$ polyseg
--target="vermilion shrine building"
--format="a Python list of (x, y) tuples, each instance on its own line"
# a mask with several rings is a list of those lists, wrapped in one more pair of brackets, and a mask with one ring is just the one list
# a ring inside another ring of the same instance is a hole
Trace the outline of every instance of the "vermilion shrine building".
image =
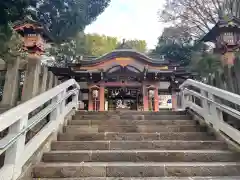
[(184, 70), (185, 69), (178, 64), (174, 64), (163, 58), (152, 58), (142, 53), (136, 51), (128, 47), (124, 43), (115, 50), (97, 58), (80, 58), (82, 59), (64, 68), (54, 67), (50, 67), (49, 69), (62, 80), (71, 78), (75, 78), (79, 83), (81, 87), (81, 91), (80, 100), (84, 103), (81, 108), (90, 111), (103, 111), (125, 109), (144, 111), (158, 111), (161, 106), (161, 102), (159, 99), (163, 95), (169, 95), (168, 103), (172, 105), (174, 109), (176, 106), (176, 98), (175, 94), (180, 83), (190, 76), (192, 75)]

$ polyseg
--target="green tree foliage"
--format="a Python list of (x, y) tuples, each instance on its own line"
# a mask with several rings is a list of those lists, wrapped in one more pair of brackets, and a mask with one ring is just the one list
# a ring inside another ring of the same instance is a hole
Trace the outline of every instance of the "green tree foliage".
[(13, 31), (11, 27), (11, 23), (19, 19), (20, 19), (26, 14), (27, 8), (29, 5), (29, 1), (27, 0), (3, 0), (1, 1), (0, 2), (0, 58), (4, 59), (6, 62), (6, 58), (8, 57), (11, 59), (10, 57), (17, 55), (19, 50), (19, 45), (23, 44), (21, 43), (19, 37), (15, 34), (13, 34)]
[(160, 39), (159, 42), (160, 45), (156, 47), (156, 48), (153, 52), (154, 54), (158, 54), (163, 56), (167, 59), (172, 62), (179, 63), (183, 65), (187, 65), (189, 64), (191, 60), (192, 46), (190, 45), (183, 45), (185, 46), (176, 43), (172, 43), (170, 44), (166, 43)]
[[(2, 45), (0, 49), (0, 58), (4, 60), (4, 61), (8, 63), (12, 63), (15, 59), (20, 58), (24, 58), (25, 54), (22, 48), (23, 46), (23, 42), (20, 37), (20, 35), (13, 31), (13, 33), (8, 41), (3, 42), (0, 37), (0, 44)], [(6, 37), (5, 34), (2, 34), (2, 36)], [(1, 38), (1, 34), (0, 32), (0, 36)]]
[[(79, 59), (80, 56), (91, 56), (98, 57), (110, 52), (114, 50), (121, 44), (116, 37), (107, 36), (103, 35), (95, 34), (88, 34), (78, 33), (71, 41), (63, 43), (56, 45), (49, 49), (49, 55), (51, 55), (55, 57), (56, 61), (53, 65), (58, 66), (63, 66), (67, 63), (69, 63), (73, 61), (74, 60)], [(145, 52), (146, 50), (146, 42), (142, 40), (127, 40), (125, 43), (130, 47), (137, 50), (141, 52)]]
[(199, 52), (194, 52), (192, 56), (192, 60), (190, 64), (190, 67), (192, 71), (198, 72), (198, 73), (201, 77), (205, 77), (206, 78), (213, 75), (218, 71), (221, 70), (221, 66), (220, 57), (211, 53), (204, 53), (200, 54)]
[(2, 0), (0, 3), (0, 25), (6, 25), (17, 20), (21, 20), (26, 14), (31, 13), (35, 20), (40, 21), (44, 25), (45, 25), (55, 38), (59, 42), (71, 37), (75, 36), (78, 32), (84, 30), (84, 28), (95, 20), (104, 10), (109, 4), (111, 0), (39, 0)]
[(83, 31), (85, 27), (91, 23), (96, 19), (98, 15), (100, 15), (109, 4), (110, 0), (60, 0), (56, 1), (50, 0), (41, 0), (41, 2), (37, 3), (36, 10), (36, 15), (39, 20), (45, 25), (46, 25), (49, 30), (57, 42), (61, 42), (66, 39), (70, 37), (74, 37), (79, 31)]
[(191, 59), (191, 55), (194, 48), (194, 45), (192, 40), (188, 33), (184, 31), (182, 31), (182, 28), (176, 27), (168, 27), (170, 28), (165, 28), (162, 34), (159, 38), (159, 39), (158, 43), (156, 47), (152, 52), (153, 54), (157, 54), (163, 56), (172, 62), (179, 63), (183, 65), (187, 65), (190, 63)]
[(53, 56), (55, 59), (55, 61), (47, 64), (50, 66), (55, 66), (60, 67), (65, 66), (65, 64), (72, 62), (75, 57), (76, 59), (76, 53), (75, 55), (76, 50), (76, 46), (75, 41), (71, 41), (67, 43), (58, 44), (54, 46), (53, 46), (49, 49), (48, 50), (49, 56)]
[(136, 40), (126, 40), (126, 42), (125, 42), (129, 47), (134, 49), (138, 51), (143, 53), (146, 52), (147, 48), (147, 44), (145, 40), (138, 40), (134, 39)]
[(220, 57), (217, 56), (208, 51), (208, 47), (206, 44), (198, 42), (194, 42), (191, 37), (191, 36), (188, 32), (181, 28), (172, 26), (173, 27), (165, 28), (155, 49), (153, 51), (154, 54), (163, 55), (167, 59), (172, 62), (179, 63), (186, 66), (190, 70), (196, 72), (203, 78), (207, 78), (215, 72), (221, 69), (220, 64)]
[[(47, 29), (50, 33), (53, 39), (57, 43), (56, 47), (51, 49), (51, 53), (56, 55), (56, 57), (64, 58), (64, 61), (68, 60), (73, 59), (76, 54), (76, 52), (79, 53), (85, 52), (85, 49), (81, 49), (83, 41), (82, 38), (79, 38), (77, 32), (84, 30), (84, 28), (95, 20), (99, 14), (101, 14), (104, 10), (109, 4), (110, 0), (60, 0), (14, 0), (8, 0), (6, 1), (1, 1), (0, 4), (0, 57), (4, 57), (4, 60), (8, 60), (5, 58), (18, 54), (16, 48), (18, 49), (21, 44), (16, 34), (12, 34), (11, 23), (23, 19), (24, 16), (31, 14), (33, 19), (43, 24)], [(73, 37), (77, 36), (76, 40), (72, 41), (68, 39)]]
[(0, 1), (0, 24), (1, 26), (5, 25), (4, 26), (9, 24), (9, 22), (13, 22), (19, 19), (25, 15), (27, 8), (29, 5), (29, 0), (4, 0)]
[(75, 38), (74, 38), (70, 41), (63, 43), (54, 46), (49, 49), (49, 55), (54, 56), (56, 60), (56, 62), (51, 65), (59, 66), (63, 66), (68, 63), (72, 62), (72, 61), (77, 59), (81, 56), (100, 56), (109, 52), (115, 49), (116, 48), (118, 43), (117, 38), (113, 37), (95, 34), (88, 34), (84, 35), (82, 32), (77, 34)]
[(103, 35), (93, 34), (87, 34), (85, 37), (85, 50), (87, 50), (83, 53), (86, 55), (93, 56), (100, 56), (107, 53), (112, 51), (117, 47), (118, 41), (116, 37), (112, 37)]

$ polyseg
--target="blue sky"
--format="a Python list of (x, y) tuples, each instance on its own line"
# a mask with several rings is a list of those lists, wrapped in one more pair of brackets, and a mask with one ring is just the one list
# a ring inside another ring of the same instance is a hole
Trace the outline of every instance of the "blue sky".
[(139, 39), (146, 40), (148, 45), (148, 49), (154, 48), (157, 42), (157, 39), (161, 34), (165, 24), (160, 23), (158, 19), (158, 10), (162, 8), (165, 1), (163, 0), (112, 0), (110, 6), (98, 17), (96, 21), (87, 27), (85, 31), (87, 33), (95, 33), (118, 37), (120, 39)]

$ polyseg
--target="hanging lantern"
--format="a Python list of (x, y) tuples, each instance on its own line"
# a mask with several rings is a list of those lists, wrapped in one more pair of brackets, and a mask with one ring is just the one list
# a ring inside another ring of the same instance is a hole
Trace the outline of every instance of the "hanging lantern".
[(149, 90), (149, 97), (152, 98), (154, 97), (154, 90)]
[(98, 90), (93, 90), (92, 93), (93, 98), (98, 98), (99, 93)]

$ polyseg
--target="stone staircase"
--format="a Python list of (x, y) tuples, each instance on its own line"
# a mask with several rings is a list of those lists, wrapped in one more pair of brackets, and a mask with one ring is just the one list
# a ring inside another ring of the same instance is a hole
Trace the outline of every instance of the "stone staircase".
[[(78, 112), (58, 136), (58, 140), (51, 145), (51, 151), (43, 154), (42, 162), (33, 168), (33, 177), (37, 179), (46, 180), (62, 180), (66, 179), (75, 180), (109, 180), (152, 179), (173, 180), (178, 179), (191, 180), (230, 179), (235, 180), (240, 179), (240, 155), (236, 152), (230, 150), (227, 144), (217, 139), (212, 133), (208, 132), (206, 127), (202, 127), (199, 125), (183, 112), (171, 112), (166, 111), (157, 113), (137, 112), (114, 112), (102, 113)], [(110, 117), (118, 117), (113, 119)]]

